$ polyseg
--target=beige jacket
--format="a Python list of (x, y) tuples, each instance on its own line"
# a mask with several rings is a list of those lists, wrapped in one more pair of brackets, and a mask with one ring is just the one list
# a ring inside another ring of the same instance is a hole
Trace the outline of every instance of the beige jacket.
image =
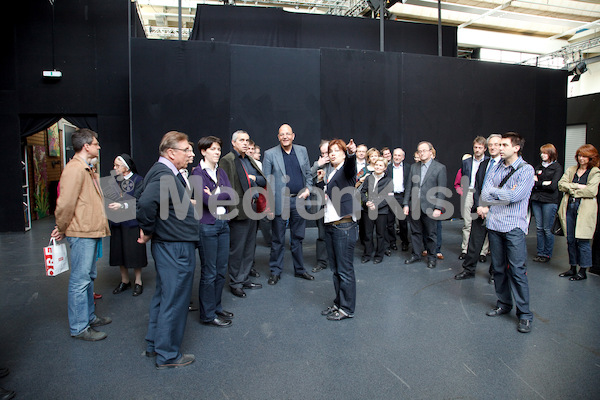
[(581, 200), (577, 215), (575, 233), (575, 238), (580, 239), (592, 239), (596, 228), (598, 206), (596, 198), (600, 181), (600, 169), (594, 166), (590, 171), (587, 182), (586, 187), (581, 189), (576, 188), (578, 184), (572, 182), (578, 167), (573, 166), (568, 168), (561, 178), (558, 183), (558, 189), (565, 193), (561, 201), (560, 206), (558, 211), (563, 231), (567, 233), (566, 222), (566, 213), (568, 202), (570, 197), (580, 198)]
[(104, 207), (103, 195), (99, 185), (94, 184), (94, 173), (84, 160), (76, 155), (66, 166), (61, 175), (60, 182), (60, 191), (55, 212), (56, 223), (60, 232), (70, 237), (99, 238), (111, 235)]

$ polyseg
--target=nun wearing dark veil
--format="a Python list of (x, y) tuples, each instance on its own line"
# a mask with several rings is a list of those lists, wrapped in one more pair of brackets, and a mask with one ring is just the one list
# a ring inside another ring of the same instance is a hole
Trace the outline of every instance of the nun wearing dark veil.
[(109, 201), (107, 213), (109, 219), (111, 232), (110, 243), (110, 266), (120, 266), (121, 280), (117, 287), (113, 290), (113, 294), (118, 294), (131, 288), (132, 284), (129, 277), (129, 269), (134, 269), (135, 279), (132, 295), (137, 296), (143, 293), (142, 270), (147, 264), (146, 244), (138, 244), (139, 232), (139, 226), (136, 219), (136, 200), (140, 197), (143, 187), (143, 177), (139, 175), (133, 159), (127, 154), (121, 154), (115, 158), (112, 173), (114, 180), (108, 180), (109, 188), (103, 188), (106, 197)]

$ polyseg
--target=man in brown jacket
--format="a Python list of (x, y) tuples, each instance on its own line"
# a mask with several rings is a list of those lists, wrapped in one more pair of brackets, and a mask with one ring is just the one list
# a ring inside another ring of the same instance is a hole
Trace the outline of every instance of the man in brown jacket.
[(103, 196), (98, 180), (90, 165), (93, 159), (98, 157), (100, 146), (95, 132), (88, 129), (80, 129), (72, 134), (72, 142), (75, 154), (62, 172), (60, 180), (60, 193), (55, 211), (56, 227), (50, 235), (60, 241), (66, 236), (71, 248), (71, 269), (68, 292), (68, 313), (71, 337), (88, 341), (103, 340), (108, 334), (97, 331), (93, 328), (111, 323), (110, 317), (96, 317), (93, 295), (94, 289), (93, 282), (97, 275), (96, 264), (99, 246), (103, 237), (111, 235), (104, 207)]

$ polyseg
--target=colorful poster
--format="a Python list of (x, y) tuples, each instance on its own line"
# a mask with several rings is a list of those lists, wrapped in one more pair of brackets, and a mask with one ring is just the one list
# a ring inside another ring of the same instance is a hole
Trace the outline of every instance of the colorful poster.
[(47, 129), (48, 135), (48, 147), (49, 151), (48, 155), (51, 157), (56, 157), (60, 156), (60, 148), (59, 131), (57, 122)]

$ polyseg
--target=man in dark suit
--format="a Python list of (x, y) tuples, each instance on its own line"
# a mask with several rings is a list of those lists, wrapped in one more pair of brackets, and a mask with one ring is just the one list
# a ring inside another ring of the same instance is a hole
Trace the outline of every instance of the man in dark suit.
[(433, 145), (429, 142), (423, 141), (418, 144), (417, 149), (420, 161), (411, 166), (409, 178), (405, 185), (404, 214), (408, 216), (410, 211), (412, 219), (410, 220), (411, 228), (412, 255), (409, 259), (405, 260), (405, 264), (410, 264), (420, 260), (423, 249), (423, 239), (425, 238), (428, 261), (427, 268), (436, 268), (437, 219), (441, 216), (445, 197), (441, 190), (446, 187), (447, 181), (446, 166), (433, 159)]
[[(473, 156), (462, 160), (461, 173), (461, 186), (464, 181), (468, 182), (468, 190), (465, 186), (461, 200), (461, 215), (463, 219), (462, 238), (460, 259), (464, 259), (466, 255), (471, 227), (472, 218), (471, 213), (471, 209), (473, 205), (473, 196), (475, 189), (475, 178), (480, 166), (487, 158), (485, 154), (486, 148), (486, 139), (481, 136), (477, 136), (473, 142)], [(489, 246), (487, 241), (482, 248), (481, 259), (482, 263), (486, 261), (486, 256)]]
[[(500, 162), (500, 144), (501, 134), (491, 134), (487, 140), (487, 144), (490, 157), (485, 159), (480, 165), (476, 176), (473, 197), (473, 205), (470, 211), (473, 215), (466, 255), (462, 265), (464, 270), (454, 276), (456, 280), (461, 280), (474, 278), (475, 274), (475, 270), (487, 235), (487, 230), (484, 223), (484, 218), (488, 211), (489, 207), (480, 206), (479, 201), (483, 184), (489, 171)], [(491, 283), (493, 279), (493, 267), (491, 264), (489, 269), (490, 275), (489, 282)]]
[(296, 277), (311, 280), (315, 278), (304, 269), (302, 246), (302, 241), (305, 235), (305, 220), (299, 213), (296, 206), (302, 207), (309, 194), (313, 184), (310, 165), (306, 147), (293, 144), (295, 136), (290, 125), (284, 124), (279, 128), (278, 135), (280, 145), (272, 148), (265, 152), (263, 163), (263, 174), (269, 178), (269, 190), (274, 190), (275, 207), (274, 218), (272, 222), (272, 239), (270, 261), (271, 276), (268, 281), (269, 285), (274, 285), (278, 282), (283, 268), (286, 225), (289, 219), (291, 241), (291, 249)]
[[(405, 182), (409, 180), (410, 165), (405, 160), (405, 154), (404, 150), (400, 148), (396, 148), (393, 152), (392, 157), (392, 163), (388, 164), (387, 174), (391, 179), (393, 183), (393, 194), (397, 204), (401, 206), (404, 204), (405, 190)], [(408, 229), (408, 221), (401, 208), (393, 207), (391, 202), (390, 206), (391, 208), (388, 214), (387, 227), (387, 231), (388, 241), (390, 245), (390, 250), (397, 250), (396, 241), (396, 219), (398, 219), (398, 228), (401, 241), (401, 247), (402, 251), (407, 251), (409, 246)]]
[(241, 129), (232, 134), (232, 144), (233, 150), (226, 155), (220, 160), (219, 165), (226, 173), (239, 198), (238, 203), (234, 206), (238, 211), (237, 216), (229, 221), (230, 237), (230, 251), (228, 268), (229, 274), (229, 286), (233, 295), (243, 298), (247, 296), (244, 289), (262, 289), (262, 284), (252, 282), (249, 278), (254, 259), (257, 231), (257, 220), (248, 217), (243, 205), (244, 193), (252, 187), (266, 187), (266, 179), (253, 158), (246, 155), (249, 143), (249, 134)]
[[(324, 216), (315, 221), (318, 229), (318, 236), (316, 242), (316, 253), (317, 265), (313, 267), (312, 272), (315, 273), (327, 268), (328, 264), (328, 257), (325, 239), (325, 233)], [(311, 168), (311, 174), (314, 183), (317, 179), (318, 171), (324, 171), (325, 177), (330, 173), (331, 169), (328, 152), (329, 140), (322, 140), (319, 148), (320, 152), (320, 155), (318, 160), (314, 162)], [(319, 196), (316, 200), (318, 201), (318, 205), (314, 206), (314, 212), (317, 212), (323, 208), (325, 203), (325, 199), (321, 197), (319, 191), (313, 195)]]
[[(139, 243), (145, 243), (152, 239), (151, 250), (155, 262), (156, 274), (156, 290), (150, 304), (148, 331), (146, 337), (147, 345), (146, 356), (156, 358), (156, 369), (183, 367), (191, 364), (195, 358), (190, 354), (181, 354), (180, 349), (187, 321), (188, 305), (193, 285), (196, 256), (195, 250), (199, 235), (199, 227), (185, 180), (179, 171), (187, 165), (189, 152), (187, 135), (181, 132), (171, 131), (164, 135), (159, 146), (160, 157), (145, 176), (143, 193), (137, 203), (137, 218), (140, 228)], [(163, 195), (168, 192), (168, 218), (162, 217)]]

